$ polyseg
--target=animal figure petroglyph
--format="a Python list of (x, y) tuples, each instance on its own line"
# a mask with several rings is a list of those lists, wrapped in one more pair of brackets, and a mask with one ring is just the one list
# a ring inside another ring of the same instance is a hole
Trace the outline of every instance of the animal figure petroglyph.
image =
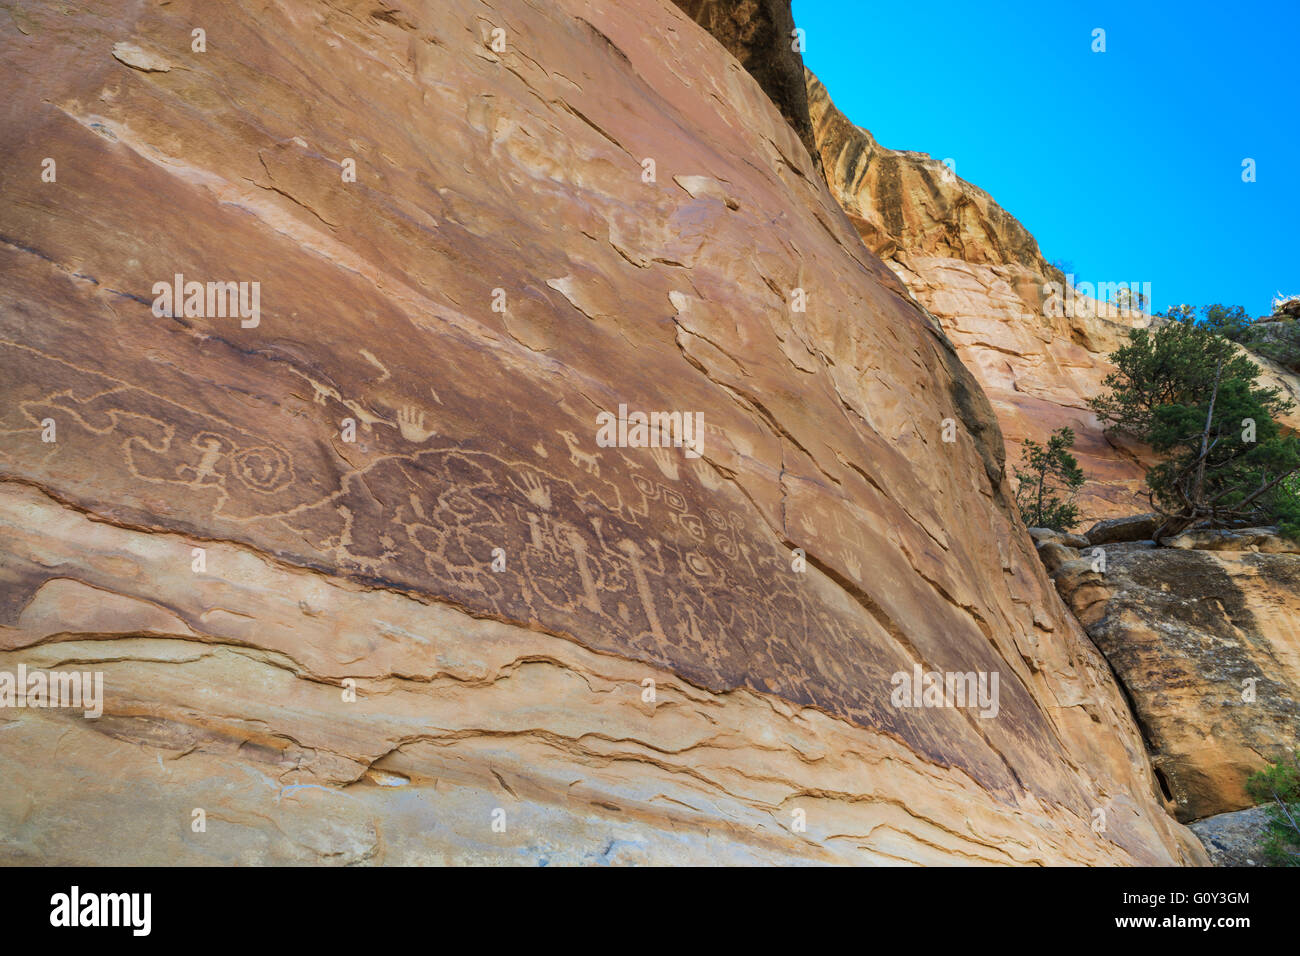
[(571, 465), (583, 467), (587, 472), (596, 476), (600, 474), (598, 461), (595, 455), (582, 451), (578, 444), (578, 438), (570, 431), (561, 431), (557, 432), (563, 439), (569, 451)]
[(375, 357), (372, 353), (364, 349), (360, 349), (359, 354), (383, 373), (381, 377), (376, 380), (375, 384), (381, 383), (391, 378), (391, 374), (381, 361)]

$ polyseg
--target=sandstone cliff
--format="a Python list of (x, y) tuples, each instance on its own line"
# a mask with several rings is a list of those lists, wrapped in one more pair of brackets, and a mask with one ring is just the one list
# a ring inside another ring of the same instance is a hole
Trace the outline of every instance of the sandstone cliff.
[[(1026, 438), (1043, 443), (1053, 430), (1068, 425), (1076, 434), (1075, 453), (1089, 481), (1078, 496), (1081, 513), (1091, 519), (1150, 510), (1142, 491), (1145, 471), (1154, 460), (1146, 448), (1117, 436), (1107, 436), (1086, 402), (1103, 391), (1102, 381), (1114, 368), (1106, 357), (1127, 340), (1129, 329), (1150, 324), (1151, 318), (1136, 311), (1126, 312), (1081, 295), (1067, 308), (1065, 276), (1044, 260), (1034, 237), (984, 191), (955, 175), (950, 168), (927, 154), (883, 148), (867, 131), (855, 126), (834, 106), (823, 84), (807, 72), (808, 101), (818, 146), (831, 187), (869, 247), (904, 280), (908, 289), (937, 319), (990, 398), (1007, 442), (1009, 463), (1019, 463)], [(1251, 357), (1264, 368), (1263, 381), (1300, 400), (1300, 378), (1257, 356)], [(1299, 407), (1285, 421), (1300, 430)], [(1120, 277), (1114, 281), (1139, 281), (1139, 276)]]
[[(64, 863), (647, 862), (1204, 863), (1201, 846), (1165, 813), (1139, 733), (1106, 664), (1062, 605), (1008, 504), (1001, 439), (991, 408), (943, 334), (861, 242), (775, 105), (718, 42), (668, 2), (353, 2), (147, 6), (115, 0), (88, 14), (27, 7), (0, 21), (6, 89), (0, 171), (0, 668), (92, 669), (105, 674), (105, 712), (97, 721), (66, 710), (0, 708), (0, 861)], [(891, 675), (914, 668), (1000, 673), (999, 715), (891, 706)], [(703, 413), (703, 452), (596, 446), (594, 417), (622, 405)], [(260, 282), (257, 320), (155, 308), (157, 282)]]

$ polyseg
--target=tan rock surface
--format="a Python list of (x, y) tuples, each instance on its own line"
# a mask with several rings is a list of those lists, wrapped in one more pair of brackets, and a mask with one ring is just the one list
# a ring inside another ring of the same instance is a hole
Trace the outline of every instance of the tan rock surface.
[[(809, 108), (824, 167), (831, 186), (870, 249), (903, 279), (910, 292), (938, 321), (988, 395), (1006, 440), (1009, 465), (1020, 463), (1025, 439), (1044, 443), (1053, 430), (1069, 425), (1076, 434), (1075, 454), (1088, 479), (1077, 500), (1084, 521), (1151, 510), (1143, 491), (1145, 468), (1154, 460), (1146, 448), (1118, 436), (1107, 436), (1086, 402), (1103, 391), (1102, 381), (1114, 368), (1106, 357), (1127, 340), (1129, 329), (1150, 324), (1150, 316), (1114, 309), (1082, 297), (1076, 309), (1051, 308), (1049, 283), (1064, 289), (1064, 276), (1045, 262), (1032, 235), (983, 190), (965, 181), (929, 154), (884, 148), (865, 130), (853, 125), (834, 105), (823, 84), (807, 72)], [(1300, 398), (1300, 379), (1273, 363), (1253, 356), (1263, 369), (1262, 381)], [(1300, 429), (1300, 407), (1285, 419), (1292, 428)], [(1140, 276), (1115, 276), (1106, 280), (1140, 282)]]
[(1105, 572), (1095, 572), (1092, 550), (1072, 562), (1053, 555), (1057, 586), (1110, 663), (1132, 701), (1157, 767), (1176, 803), (1179, 819), (1190, 820), (1251, 806), (1244, 781), (1271, 760), (1295, 752), (1300, 733), (1300, 554), (1160, 548), (1141, 543), (1105, 545)]
[[(1007, 500), (997, 422), (977, 385), (894, 276), (867, 252), (763, 90), (703, 30), (668, 3), (562, 3), (467, 3), (103, 6), (92, 19), (39, 8), (0, 26), (7, 83), (0, 211), (0, 667), (100, 668), (108, 696), (99, 721), (60, 710), (0, 709), (0, 860), (61, 862), (1205, 862), (1200, 846), (1163, 812), (1140, 737), (1105, 663), (1060, 604)], [(923, 668), (1001, 673), (999, 716), (892, 707), (890, 674)], [(595, 415), (619, 407), (702, 412), (704, 453), (596, 446)], [(152, 313), (153, 285), (178, 273), (196, 281), (260, 282), (260, 321)], [(167, 60), (169, 71), (139, 70), (112, 55), (123, 42)], [(40, 181), (41, 158), (57, 158), (57, 182)], [(189, 49), (195, 24), (207, 30), (207, 53)], [(207, 810), (208, 832), (191, 831), (193, 809)], [(792, 572), (792, 548), (805, 549), (807, 573)], [(807, 312), (789, 308), (794, 288), (808, 292)], [(960, 423), (955, 444), (939, 438), (948, 418)]]

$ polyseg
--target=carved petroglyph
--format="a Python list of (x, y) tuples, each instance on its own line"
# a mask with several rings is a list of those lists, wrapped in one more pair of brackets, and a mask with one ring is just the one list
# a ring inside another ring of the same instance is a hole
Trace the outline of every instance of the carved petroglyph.
[(379, 379), (375, 380), (375, 384), (379, 384), (391, 378), (390, 372), (382, 362), (369, 351), (365, 349), (360, 349), (359, 354), (383, 373)]
[(435, 430), (425, 428), (425, 412), (409, 405), (399, 409), (397, 413), (397, 420), (399, 432), (404, 439), (414, 442), (421, 443), (438, 434)]
[(598, 591), (588, 563), (586, 542), (575, 529), (569, 529), (570, 546), (573, 550), (584, 592), (584, 601), (588, 609), (595, 613), (599, 614), (601, 610)]
[(676, 457), (668, 449), (659, 447), (652, 447), (649, 451), (652, 459), (664, 476), (674, 481), (678, 481), (679, 477)]
[(551, 510), (551, 500), (549, 490), (536, 473), (531, 471), (526, 471), (521, 473), (517, 481), (512, 475), (511, 480), (516, 483), (516, 487), (521, 487), (527, 499), (530, 503), (543, 510)]
[(234, 478), (240, 488), (259, 494), (272, 494), (286, 488), (293, 480), (293, 470), (286, 452), (226, 423), (219, 423), (224, 433), (199, 427), (184, 441), (176, 441), (181, 420), (197, 423), (199, 413), (166, 399), (162, 400), (180, 413), (172, 422), (142, 410), (151, 398), (156, 409), (159, 396), (127, 387), (116, 387), (78, 397), (71, 388), (55, 391), (38, 400), (19, 401), (18, 408), (24, 417), (36, 424), (52, 413), (64, 424), (64, 443), (75, 442), (77, 428), (101, 438), (116, 440), (127, 472), (134, 478), (155, 484), (173, 484), (196, 490), (216, 490), (217, 498), (211, 509), (213, 514), (222, 514), (232, 491), (227, 479)]
[[(557, 429), (571, 454), (557, 459), (540, 456), (535, 436), (436, 437), (418, 408), (401, 405), (389, 429), (378, 429), (351, 463), (326, 450), (338, 409), (257, 420), (264, 433), (255, 435), (215, 414), (85, 369), (76, 369), (13, 344), (0, 360), (26, 398), (0, 413), (0, 457), (7, 472), (40, 479), (39, 445), (30, 440), (32, 418), (59, 417), (61, 447), (96, 463), (100, 480), (118, 483), (121, 506), (164, 521), (148, 502), (165, 499), (178, 514), (208, 515), (212, 533), (257, 543), (273, 541), (285, 557), (462, 605), (504, 620), (535, 621), (561, 632), (581, 634), (590, 646), (661, 662), (679, 660), (688, 648), (693, 678), (714, 686), (776, 686), (806, 702), (835, 705), (853, 719), (888, 727), (900, 719), (853, 689), (863, 682), (850, 679), (832, 688), (784, 658), (764, 658), (753, 641), (826, 645), (827, 674), (860, 672), (859, 634), (816, 618), (811, 609), (820, 598), (790, 584), (786, 550), (760, 519), (725, 505), (744, 501), (729, 481), (711, 490), (699, 479), (704, 463), (639, 471), (621, 455), (617, 472), (603, 475), (595, 456), (580, 449), (574, 429)], [(511, 557), (505, 568), (494, 574), (487, 558), (498, 547)], [(338, 391), (326, 386), (319, 394), (350, 409)], [(494, 451), (473, 446), (491, 440)]]
[(582, 451), (579, 445), (576, 435), (571, 431), (564, 430), (558, 432), (563, 439), (569, 451), (570, 463), (576, 466), (580, 466), (593, 475), (599, 475), (599, 464), (595, 455)]

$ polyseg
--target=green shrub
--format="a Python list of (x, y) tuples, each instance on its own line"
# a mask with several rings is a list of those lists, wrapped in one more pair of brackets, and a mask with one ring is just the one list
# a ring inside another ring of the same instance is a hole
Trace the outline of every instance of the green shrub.
[(1274, 361), (1293, 372), (1300, 373), (1300, 320), (1285, 320), (1277, 322), (1261, 323), (1253, 326), (1244, 344), (1253, 351)]
[(1196, 525), (1222, 527), (1241, 522), (1281, 525), (1284, 534), (1300, 537), (1300, 504), (1296, 499), (1294, 477), (1300, 470), (1300, 438), (1284, 434), (1275, 419), (1293, 407), (1276, 389), (1258, 386), (1259, 367), (1210, 324), (1185, 318), (1157, 328), (1132, 330), (1129, 342), (1110, 356), (1117, 369), (1103, 381), (1108, 391), (1090, 403), (1110, 431), (1124, 432), (1151, 446), (1165, 458), (1146, 475), (1150, 505), (1166, 519), (1157, 535), (1164, 538)]
[(1266, 804), (1268, 820), (1262, 847), (1266, 861), (1278, 866), (1300, 866), (1300, 750), (1289, 761), (1279, 758), (1268, 767), (1252, 775), (1246, 783), (1247, 793), (1259, 804)]
[(1249, 334), (1253, 322), (1241, 306), (1226, 306), (1222, 304), (1213, 304), (1202, 308), (1202, 323), (1230, 340), (1236, 342), (1242, 342)]
[(1068, 531), (1078, 523), (1078, 510), (1073, 501), (1085, 479), (1076, 459), (1067, 450), (1074, 446), (1075, 436), (1071, 428), (1064, 427), (1051, 434), (1045, 447), (1029, 439), (1024, 443), (1025, 467), (1016, 466), (1014, 470), (1018, 483), (1016, 497), (1022, 518), (1027, 526), (1049, 528), (1060, 531)]

